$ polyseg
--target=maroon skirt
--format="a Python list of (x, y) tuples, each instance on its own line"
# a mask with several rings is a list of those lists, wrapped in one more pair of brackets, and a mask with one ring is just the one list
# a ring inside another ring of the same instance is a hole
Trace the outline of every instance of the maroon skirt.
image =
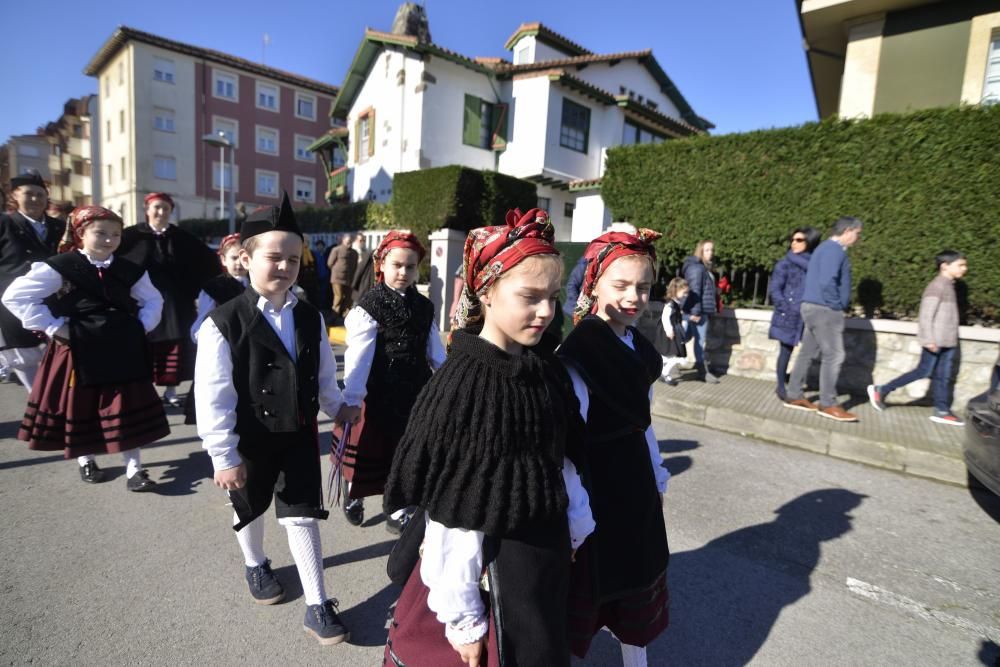
[(651, 585), (644, 589), (604, 601), (597, 600), (594, 591), (593, 563), (591, 543), (588, 539), (577, 552), (573, 566), (569, 602), (569, 623), (570, 647), (573, 654), (580, 658), (585, 658), (594, 635), (606, 626), (623, 644), (645, 647), (669, 626), (669, 597), (665, 570)]
[[(383, 667), (462, 667), (466, 665), (445, 636), (445, 627), (427, 605), (429, 590), (423, 582), (420, 575), (419, 559), (408, 580), (396, 605), (384, 654)], [(489, 620), (488, 643), (486, 649), (486, 659), (480, 662), (485, 667), (499, 667), (497, 640), (492, 614)]]
[(26, 410), (17, 437), (28, 442), (31, 449), (47, 451), (63, 450), (67, 459), (84, 455), (121, 452), (153, 442), (168, 435), (170, 431), (160, 398), (149, 380), (113, 385), (82, 386), (76, 383), (70, 346), (53, 341), (46, 350), (30, 393)]
[[(363, 402), (360, 421), (352, 427), (350, 440), (345, 445), (343, 470), (345, 479), (351, 482), (349, 497), (355, 499), (382, 495), (396, 449), (406, 426), (406, 419), (377, 409), (374, 405)], [(336, 438), (341, 436), (341, 429), (335, 429)]]
[(194, 354), (190, 342), (185, 340), (172, 340), (151, 343), (151, 347), (153, 362), (153, 383), (160, 386), (176, 386), (184, 381), (193, 379)]

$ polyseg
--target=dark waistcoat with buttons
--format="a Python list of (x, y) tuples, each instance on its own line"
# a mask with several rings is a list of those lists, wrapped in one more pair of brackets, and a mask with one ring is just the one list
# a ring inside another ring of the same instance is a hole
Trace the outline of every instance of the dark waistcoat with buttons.
[(230, 347), (233, 363), (233, 383), (238, 396), (235, 431), (241, 436), (241, 444), (248, 444), (255, 438), (266, 438), (271, 434), (292, 433), (312, 428), (318, 413), (319, 346), (327, 343), (321, 339), (321, 316), (313, 306), (300, 300), (293, 309), (297, 360), (293, 361), (275, 331), (257, 306), (259, 295), (249, 287), (240, 297), (233, 299), (212, 311), (209, 315)]

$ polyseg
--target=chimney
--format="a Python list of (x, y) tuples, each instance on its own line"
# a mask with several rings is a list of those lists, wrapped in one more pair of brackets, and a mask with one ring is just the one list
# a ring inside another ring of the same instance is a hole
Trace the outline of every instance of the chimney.
[(391, 32), (398, 35), (415, 36), (420, 44), (431, 44), (431, 36), (425, 6), (412, 2), (404, 2), (398, 9), (394, 19)]

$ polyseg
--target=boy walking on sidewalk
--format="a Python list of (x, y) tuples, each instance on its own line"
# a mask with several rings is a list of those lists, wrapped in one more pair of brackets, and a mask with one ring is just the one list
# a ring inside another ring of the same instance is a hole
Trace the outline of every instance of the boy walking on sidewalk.
[(235, 511), (234, 529), (245, 560), (247, 584), (256, 603), (268, 605), (280, 602), (286, 595), (263, 550), (263, 515), (274, 500), (278, 522), (285, 527), (307, 606), (303, 629), (323, 644), (336, 644), (350, 637), (337, 612), (337, 601), (327, 597), (324, 586), (322, 553), (317, 519), (326, 519), (329, 513), (323, 508), (321, 473), (316, 421), (319, 408), (334, 417), (343, 403), (336, 381), (336, 367), (320, 313), (289, 291), (297, 277), (303, 249), (303, 237), (285, 193), (280, 209), (272, 206), (256, 210), (242, 224), (240, 261), (248, 271), (250, 288), (211, 312), (199, 330), (195, 377), (198, 433), (213, 462), (215, 484), (228, 491)]
[(918, 338), (922, 347), (920, 360), (916, 368), (881, 386), (869, 385), (867, 391), (870, 403), (875, 410), (880, 412), (885, 409), (885, 399), (891, 392), (917, 380), (932, 377), (934, 411), (930, 418), (933, 422), (963, 427), (964, 422), (951, 412), (951, 406), (954, 383), (952, 369), (953, 360), (958, 347), (959, 315), (954, 281), (963, 277), (967, 271), (967, 260), (961, 253), (945, 249), (935, 257), (939, 275), (932, 280), (923, 293), (919, 311)]

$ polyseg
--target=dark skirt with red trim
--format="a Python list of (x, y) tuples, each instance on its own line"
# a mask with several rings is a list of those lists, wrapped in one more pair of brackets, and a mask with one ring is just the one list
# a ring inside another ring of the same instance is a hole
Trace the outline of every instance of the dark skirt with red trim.
[(153, 384), (161, 386), (178, 386), (181, 382), (193, 379), (194, 371), (195, 350), (192, 342), (188, 339), (152, 342), (151, 347), (153, 362)]
[(645, 647), (669, 626), (669, 598), (666, 570), (645, 588), (602, 601), (598, 600), (594, 590), (592, 542), (588, 539), (577, 552), (572, 570), (572, 580), (569, 598), (569, 623), (570, 647), (573, 654), (580, 658), (586, 656), (593, 638), (603, 627), (607, 627), (623, 644)]
[(47, 348), (29, 396), (27, 407), (17, 438), (28, 442), (31, 449), (46, 451), (63, 450), (67, 459), (85, 455), (121, 452), (154, 442), (168, 435), (170, 431), (161, 401), (150, 381), (145, 380), (116, 385), (81, 386), (76, 383), (70, 346), (53, 341)]
[[(429, 590), (420, 577), (420, 561), (418, 561), (409, 578), (396, 605), (384, 654), (383, 667), (463, 667), (465, 664), (445, 636), (445, 627), (427, 605)], [(500, 667), (496, 630), (492, 614), (490, 614), (486, 655), (479, 663), (485, 667)]]
[[(349, 497), (355, 499), (383, 494), (396, 449), (406, 427), (407, 419), (389, 410), (380, 409), (378, 404), (365, 401), (362, 406), (361, 420), (351, 428), (351, 438), (345, 446), (343, 470), (345, 479), (351, 482)], [(339, 438), (340, 432), (339, 428), (336, 432)]]

